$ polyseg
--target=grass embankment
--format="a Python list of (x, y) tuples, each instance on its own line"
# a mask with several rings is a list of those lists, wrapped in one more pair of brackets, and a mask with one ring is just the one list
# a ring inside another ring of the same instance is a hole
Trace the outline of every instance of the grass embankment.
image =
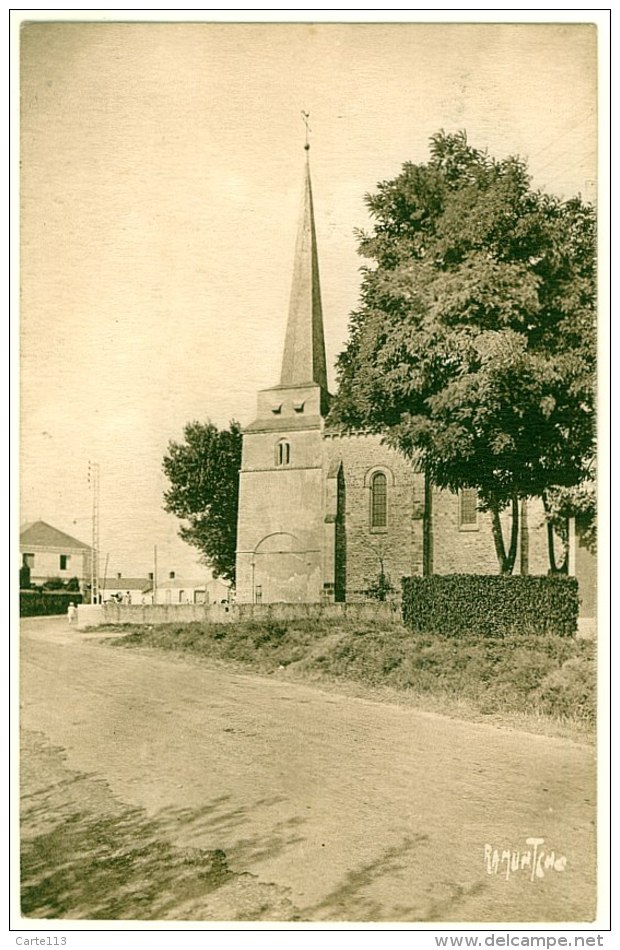
[(399, 701), (405, 699), (425, 708), (467, 718), (489, 717), (533, 731), (584, 738), (593, 732), (596, 709), (595, 644), (591, 641), (547, 635), (513, 634), (501, 638), (453, 637), (414, 634), (398, 622), (376, 624), (337, 620), (226, 624), (172, 624), (130, 628), (129, 634), (109, 642), (120, 647), (157, 648), (242, 665), (260, 673), (315, 680), (355, 683), (381, 691), (384, 698)]

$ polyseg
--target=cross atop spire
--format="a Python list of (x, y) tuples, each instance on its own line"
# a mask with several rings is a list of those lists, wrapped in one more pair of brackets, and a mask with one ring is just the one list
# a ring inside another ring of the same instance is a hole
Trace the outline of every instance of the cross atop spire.
[(309, 121), (310, 113), (303, 110), (301, 110), (301, 114), (305, 125), (305, 143), (304, 147), (307, 152), (310, 148), (309, 141), (309, 133), (312, 131), (309, 126)]
[[(306, 160), (302, 213), (297, 236), (289, 310), (281, 377), (281, 385), (290, 386), (318, 384), (327, 392), (327, 376), (316, 236), (309, 165)], [(308, 131), (308, 113), (302, 113)], [(306, 153), (310, 147), (306, 140)]]

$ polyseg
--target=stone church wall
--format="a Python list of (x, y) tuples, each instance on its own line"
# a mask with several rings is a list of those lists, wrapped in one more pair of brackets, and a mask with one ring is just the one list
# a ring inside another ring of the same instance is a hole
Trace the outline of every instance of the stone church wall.
[[(237, 598), (239, 603), (266, 602), (320, 602), (322, 589), (323, 491), (323, 477), (320, 430), (248, 433), (244, 437), (239, 503), (239, 526), (237, 542)], [(276, 445), (283, 437), (290, 445), (290, 464), (276, 466)]]
[[(380, 572), (380, 557), (384, 558), (384, 569), (399, 593), (401, 576), (423, 573), (423, 539), (424, 479), (403, 456), (382, 444), (378, 436), (358, 434), (339, 436), (328, 431), (324, 435), (326, 470), (341, 460), (343, 466), (345, 501), (344, 529), (341, 556), (346, 562), (345, 585), (349, 601), (360, 597)], [(433, 493), (433, 572), (439, 574), (466, 573), (496, 574), (498, 568), (489, 515), (479, 511), (475, 527), (461, 525), (459, 494), (435, 489)], [(531, 499), (528, 503), (529, 555), (528, 573), (546, 575), (548, 568), (547, 543), (542, 503)], [(388, 475), (388, 521), (386, 530), (372, 529), (370, 525), (370, 477), (379, 469)], [(510, 515), (507, 510), (502, 516), (505, 544), (509, 543)], [(514, 572), (521, 571), (520, 546)]]
[[(360, 434), (340, 436), (327, 431), (324, 436), (327, 469), (341, 460), (344, 474), (344, 523), (343, 542), (346, 549), (346, 572), (345, 583), (348, 601), (362, 597), (364, 592), (380, 573), (382, 559), (385, 570), (399, 595), (401, 576), (422, 573), (422, 545), (423, 479), (402, 456), (382, 444), (378, 436)], [(385, 472), (387, 479), (387, 525), (385, 529), (370, 527), (370, 480), (375, 471)]]
[[(433, 529), (434, 539), (433, 560), (434, 574), (468, 573), (483, 574), (498, 574), (498, 563), (493, 540), (490, 515), (479, 511), (476, 527), (460, 525), (459, 494), (436, 490), (433, 494)], [(530, 500), (528, 504), (529, 574), (546, 574), (548, 569), (547, 543), (542, 504), (537, 500)], [(511, 518), (508, 510), (502, 514), (504, 542), (508, 548)], [(519, 547), (514, 573), (519, 573), (521, 568)]]

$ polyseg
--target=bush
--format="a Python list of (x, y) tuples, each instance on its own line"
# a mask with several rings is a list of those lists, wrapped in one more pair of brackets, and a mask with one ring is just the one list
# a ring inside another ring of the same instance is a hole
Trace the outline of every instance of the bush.
[(24, 617), (52, 615), (60, 615), (66, 613), (70, 603), (78, 604), (82, 603), (83, 596), (79, 593), (71, 593), (64, 591), (57, 592), (53, 591), (20, 590), (20, 616)]
[(572, 658), (546, 676), (536, 691), (535, 696), (540, 711), (548, 715), (563, 717), (576, 717), (594, 723), (596, 716), (596, 665), (593, 658)]
[(512, 631), (527, 631), (538, 634), (554, 634), (560, 636), (570, 636), (576, 634), (579, 604), (577, 580), (573, 577), (557, 576), (437, 575), (429, 577), (415, 577), (403, 578), (403, 622), (418, 634), (439, 631), (445, 635), (455, 637), (474, 635), (488, 637), (504, 636)]
[(388, 574), (381, 572), (371, 580), (369, 586), (366, 590), (366, 596), (373, 600), (377, 600), (381, 602), (385, 602), (395, 589)]
[(54, 576), (47, 579), (42, 585), (43, 589), (47, 591), (61, 591), (65, 589), (64, 581), (58, 576)]

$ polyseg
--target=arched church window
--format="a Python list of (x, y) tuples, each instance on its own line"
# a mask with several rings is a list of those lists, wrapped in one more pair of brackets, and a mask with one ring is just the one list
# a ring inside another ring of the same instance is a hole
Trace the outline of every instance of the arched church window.
[(371, 495), (370, 502), (370, 524), (371, 528), (383, 528), (387, 527), (387, 480), (386, 475), (382, 472), (376, 472), (372, 477), (370, 488)]
[(281, 466), (290, 464), (291, 458), (291, 447), (289, 442), (285, 440), (281, 440), (276, 445), (275, 459), (276, 465)]
[(476, 488), (466, 488), (459, 491), (459, 528), (462, 530), (478, 530), (478, 493)]

